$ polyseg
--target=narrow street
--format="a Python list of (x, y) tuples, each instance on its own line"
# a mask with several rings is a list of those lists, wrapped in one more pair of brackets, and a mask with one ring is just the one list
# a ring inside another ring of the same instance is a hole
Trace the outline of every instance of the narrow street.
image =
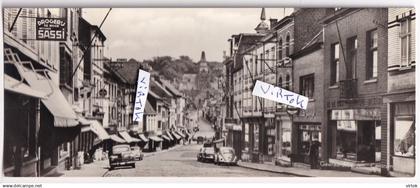
[[(143, 176), (154, 177), (152, 176), (161, 177), (167, 176), (174, 177), (242, 177), (273, 177), (288, 176), (277, 173), (273, 173), (249, 169), (236, 166), (219, 166), (212, 163), (208, 163), (198, 162), (196, 156), (201, 146), (202, 145), (194, 142), (189, 145), (180, 146), (171, 150), (158, 153), (144, 158), (144, 160), (136, 162), (136, 168), (123, 167), (107, 172), (102, 176), (111, 177), (138, 177)], [(214, 136), (214, 132), (212, 129), (210, 124), (200, 118), (199, 123), (200, 131), (195, 134), (197, 135), (209, 137)]]

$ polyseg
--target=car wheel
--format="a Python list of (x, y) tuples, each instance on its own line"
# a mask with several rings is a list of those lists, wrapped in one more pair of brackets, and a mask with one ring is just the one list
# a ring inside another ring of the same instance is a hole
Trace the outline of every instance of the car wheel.
[(133, 163), (132, 168), (135, 168), (135, 164), (134, 165)]
[(111, 171), (115, 169), (114, 166), (110, 166), (110, 169)]

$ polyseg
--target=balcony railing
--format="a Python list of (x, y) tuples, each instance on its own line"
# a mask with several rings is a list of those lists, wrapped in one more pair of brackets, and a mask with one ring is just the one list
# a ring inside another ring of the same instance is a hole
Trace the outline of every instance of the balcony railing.
[(342, 80), (339, 82), (340, 94), (340, 98), (345, 99), (349, 99), (357, 97), (357, 79), (348, 79), (346, 80)]

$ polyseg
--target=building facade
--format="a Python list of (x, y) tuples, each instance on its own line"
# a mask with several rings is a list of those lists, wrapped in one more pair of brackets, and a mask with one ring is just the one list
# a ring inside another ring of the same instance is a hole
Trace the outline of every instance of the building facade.
[(395, 172), (404, 173), (414, 177), (415, 171), (415, 153), (414, 149), (415, 145), (415, 57), (415, 35), (415, 8), (388, 8), (388, 56), (387, 74), (388, 78), (387, 93), (384, 97), (383, 100), (387, 107), (386, 113), (382, 113), (382, 119), (387, 119), (387, 124), (383, 124), (381, 132), (384, 140), (382, 142), (382, 164), (384, 173), (391, 173)]
[(324, 18), (324, 33), (325, 81), (324, 79), (326, 108), (328, 115), (328, 129), (324, 130), (322, 137), (328, 144), (323, 150), (328, 158), (328, 162), (341, 165), (354, 167), (358, 163), (373, 164), (381, 161), (381, 143), (385, 139), (380, 128), (387, 125), (387, 119), (381, 118), (381, 113), (386, 113), (386, 106), (382, 102), (382, 97), (387, 91), (387, 59), (388, 55), (387, 42), (387, 28), (381, 26), (387, 25), (387, 9), (337, 9), (334, 15)]

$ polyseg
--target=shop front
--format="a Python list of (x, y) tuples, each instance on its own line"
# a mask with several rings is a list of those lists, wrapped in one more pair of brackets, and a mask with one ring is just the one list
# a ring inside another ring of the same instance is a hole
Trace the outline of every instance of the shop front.
[(292, 159), (291, 161), (292, 153), (292, 123), (291, 119), (289, 115), (285, 113), (283, 113), (279, 115), (276, 115), (276, 133), (277, 137), (276, 142), (277, 150), (276, 159), (275, 161), (277, 165), (284, 166), (291, 166), (292, 164)]
[(390, 160), (391, 171), (413, 175), (415, 174), (415, 104), (414, 100), (409, 102), (391, 103), (390, 135), (391, 136), (390, 143), (390, 148), (391, 153)]
[(380, 109), (347, 109), (343, 110), (332, 110), (331, 117), (329, 122), (331, 141), (331, 156), (329, 162), (332, 163), (337, 163), (346, 166), (354, 166), (355, 164), (366, 163), (379, 163), (381, 159), (381, 134), (380, 113)]
[(4, 176), (38, 176), (39, 174), (37, 169), (38, 157), (38, 150), (37, 141), (39, 126), (39, 115), (36, 109), (39, 108), (40, 98), (44, 98), (45, 94), (34, 90), (24, 83), (17, 80), (7, 75), (4, 75), (4, 85), (5, 89), (4, 98), (4, 131), (3, 168)]
[[(322, 150), (321, 136), (322, 132), (321, 131), (321, 126), (320, 124), (310, 123), (300, 123), (296, 126), (297, 132), (296, 130), (297, 135), (293, 135), (297, 137), (297, 151), (295, 156), (293, 160), (295, 162), (299, 162), (307, 164), (311, 164), (311, 149), (316, 152), (313, 153), (318, 153), (318, 159), (320, 159), (322, 153), (321, 148)], [(317, 147), (315, 148), (312, 147)]]

